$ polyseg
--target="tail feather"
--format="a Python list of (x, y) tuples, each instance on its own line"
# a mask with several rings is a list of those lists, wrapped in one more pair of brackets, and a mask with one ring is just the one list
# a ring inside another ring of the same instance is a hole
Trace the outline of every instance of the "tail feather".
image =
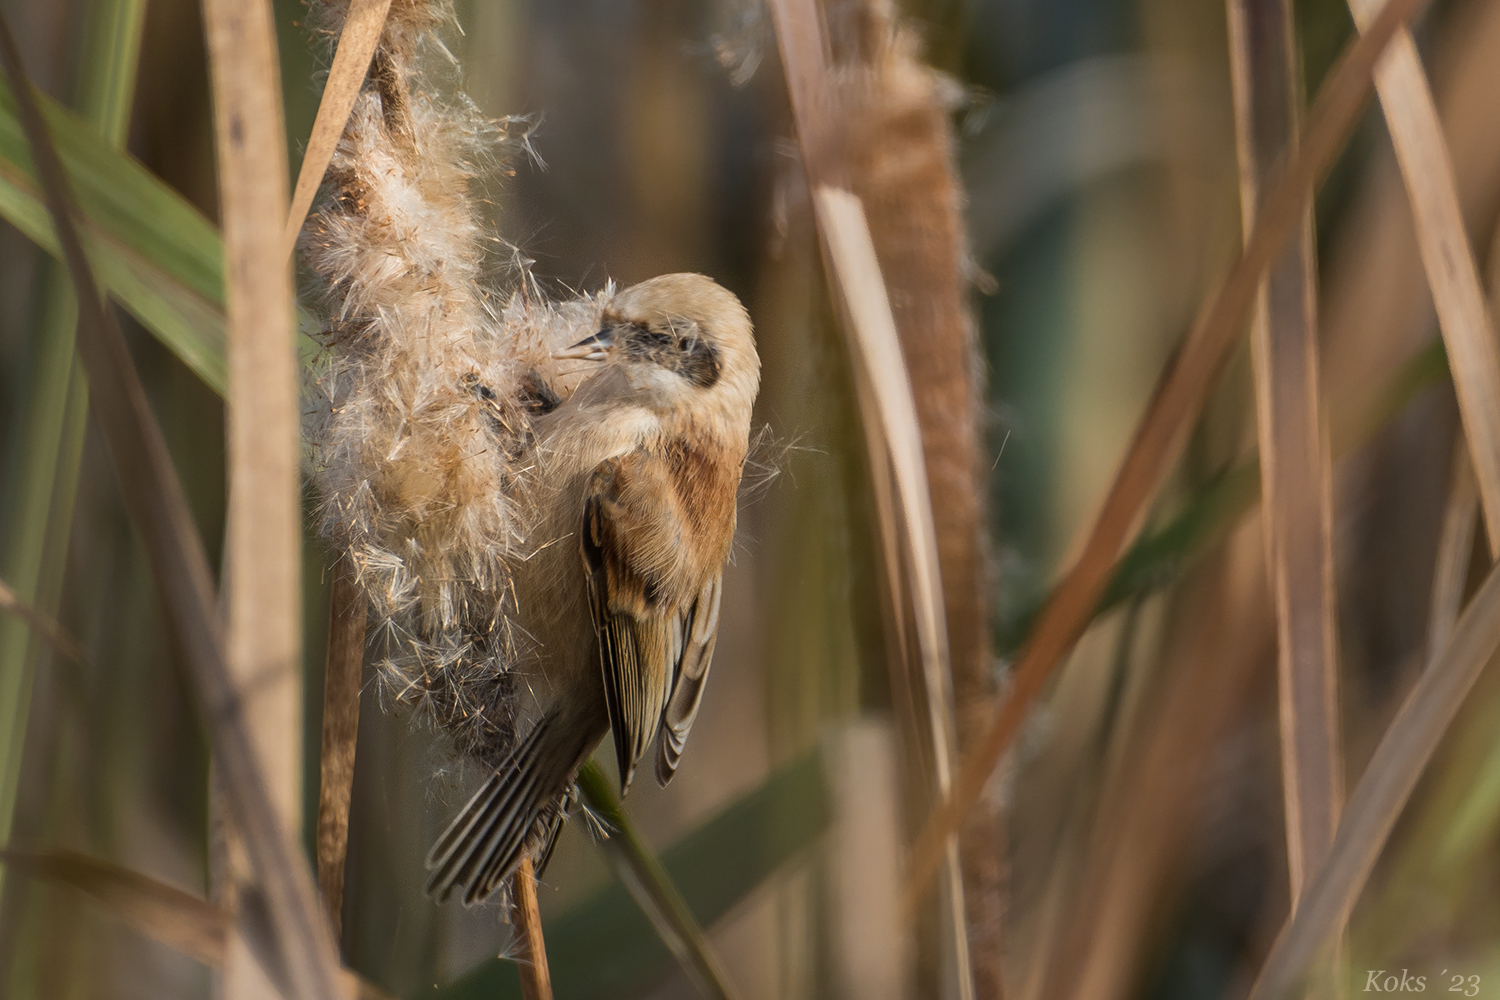
[(482, 829), (481, 833), (472, 840), (454, 868), (452, 881), (465, 887), (463, 898), (466, 905), (473, 903), (486, 894), (491, 869), (497, 866), (512, 867), (519, 859), (519, 848), (530, 832), (532, 824), (527, 822), (524, 814), (516, 805), (525, 801), (525, 795), (536, 783), (533, 776), (521, 784)]
[(482, 837), (477, 839), (462, 865), (457, 868), (457, 881), (465, 885), (464, 902), (468, 906), (489, 895), (519, 862), (524, 850), (536, 829), (543, 798), (537, 793), (540, 782), (533, 771), (524, 778), (500, 813), (491, 820)]
[(467, 841), (469, 833), (477, 822), (482, 818), (483, 810), (475, 808), (476, 804), (490, 802), (501, 781), (501, 772), (495, 772), (473, 796), (465, 808), (433, 845), (425, 861), (426, 867), (430, 870), (445, 864), (450, 855), (463, 843)]
[(540, 878), (549, 862), (566, 815), (568, 791), (550, 802), (544, 803), (538, 816), (531, 825), (531, 837), (519, 840), (512, 850), (496, 850), (489, 853), (489, 860), (481, 866), (464, 899), (469, 903), (486, 898), (504, 882), (529, 849), (535, 861), (533, 876)]
[(482, 786), (431, 849), (426, 864), (431, 873), (425, 890), (444, 902), (458, 886), (464, 888), (463, 901), (471, 905), (488, 897), (508, 876), (534, 841), (551, 841), (561, 820), (562, 801), (571, 782), (572, 772), (583, 752), (558, 743), (566, 735), (553, 717), (544, 717), (500, 769)]

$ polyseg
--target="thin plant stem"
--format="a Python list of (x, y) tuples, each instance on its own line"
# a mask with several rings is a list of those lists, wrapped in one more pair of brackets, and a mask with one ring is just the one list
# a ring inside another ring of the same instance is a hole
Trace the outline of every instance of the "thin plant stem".
[[(1278, 687), (1287, 850), (1292, 900), (1297, 900), (1307, 875), (1326, 855), (1343, 801), (1343, 762), (1338, 695), (1336, 613), (1332, 543), (1331, 458), (1323, 421), (1317, 319), (1317, 284), (1311, 207), (1279, 257), (1271, 264), (1257, 298), (1251, 329), (1268, 573), (1278, 626)], [(1274, 181), (1278, 161), (1293, 145), (1304, 100), (1293, 14), (1288, 0), (1230, 0), (1228, 14), (1242, 214), (1248, 238), (1263, 187)]]
[(336, 939), (340, 934), (350, 807), (358, 732), (361, 678), (367, 621), (367, 601), (347, 560), (341, 560), (335, 569), (331, 600), (324, 688), (320, 766), (321, 781), (317, 824), (317, 868), (319, 885)]
[(528, 855), (510, 879), (512, 923), (520, 945), (517, 957), (523, 1000), (552, 1000), (553, 995), (544, 938), (536, 891), (536, 880), (532, 860)]
[(585, 802), (609, 827), (611, 833), (602, 845), (615, 871), (668, 947), (705, 997), (721, 1000), (735, 1000), (735, 994), (701, 927), (659, 860), (634, 829), (603, 772), (592, 761), (580, 770), (578, 783)]

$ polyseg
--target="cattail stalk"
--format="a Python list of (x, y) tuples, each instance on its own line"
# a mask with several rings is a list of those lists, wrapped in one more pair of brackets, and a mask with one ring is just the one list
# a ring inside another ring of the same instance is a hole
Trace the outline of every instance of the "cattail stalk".
[[(913, 390), (933, 511), (943, 595), (959, 750), (970, 749), (994, 711), (995, 689), (989, 615), (991, 592), (986, 560), (986, 467), (980, 455), (981, 370), (975, 325), (968, 301), (968, 250), (955, 142), (949, 118), (957, 87), (921, 61), (918, 40), (886, 0), (861, 0), (840, 5), (845, 32), (835, 36), (836, 88), (850, 128), (843, 148), (851, 187), (864, 203)], [(983, 1000), (1004, 995), (1001, 965), (1005, 842), (998, 798), (987, 798), (969, 815), (959, 840), (965, 904), (977, 996)]]

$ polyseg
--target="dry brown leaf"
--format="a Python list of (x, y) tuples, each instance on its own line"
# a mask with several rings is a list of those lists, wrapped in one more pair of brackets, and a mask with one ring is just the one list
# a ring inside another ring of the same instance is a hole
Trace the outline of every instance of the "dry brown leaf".
[[(897, 332), (862, 206), (853, 193), (821, 185), (814, 191), (814, 203), (849, 335), (857, 382), (867, 386), (872, 411), (864, 415), (879, 427), (897, 487), (905, 547), (903, 563), (909, 571), (919, 653), (933, 744), (936, 785), (940, 796), (947, 797), (952, 785), (951, 761), (956, 748), (946, 633), (934, 524), (914, 400), (901, 356)], [(942, 896), (946, 926), (951, 927), (962, 991), (972, 991), (957, 838), (950, 834), (944, 845), (945, 884)]]
[[(1418, 244), (1439, 319), (1487, 525), (1491, 556), (1500, 555), (1500, 351), (1464, 223), (1447, 143), (1415, 42), (1405, 27), (1396, 34), (1375, 71), (1375, 81), (1415, 219)], [(1358, 28), (1367, 32), (1380, 6), (1380, 0), (1348, 0)]]
[[(956, 742), (961, 751), (982, 735), (995, 710), (997, 689), (991, 640), (987, 511), (989, 457), (981, 456), (982, 362), (971, 304), (963, 187), (958, 173), (949, 84), (924, 61), (921, 34), (889, 0), (835, 0), (828, 6), (833, 87), (841, 124), (839, 150), (849, 188), (861, 200), (884, 282), (916, 408), (934, 524), (952, 681)], [(1003, 995), (1005, 869), (998, 845), (1005, 840), (998, 796), (971, 812), (958, 838), (976, 997), (997, 1000)], [(914, 679), (900, 663), (891, 673), (897, 706), (909, 746), (923, 746), (926, 726), (915, 725), (920, 699), (905, 698)], [(906, 617), (887, 612), (900, 629), (907, 629)]]
[(1367, 32), (1348, 46), (1326, 80), (1313, 107), (1297, 153), (1289, 161), (1281, 180), (1265, 199), (1245, 249), (1164, 372), (1078, 558), (1043, 611), (1024, 646), (1011, 688), (985, 738), (965, 759), (950, 799), (932, 813), (913, 847), (907, 887), (908, 903), (917, 899), (943, 857), (945, 843), (980, 794), (1014, 736), (1025, 713), (1055, 665), (1085, 629), (1117, 559), (1136, 532), (1163, 479), (1177, 457), (1187, 431), (1234, 344), (1241, 320), (1253, 299), (1263, 272), (1297, 225), (1313, 189), (1343, 145), (1370, 92), (1372, 70), (1387, 41), (1429, 0), (1390, 0)]
[(381, 35), (392, 0), (351, 0), (334, 58), (305, 150), (283, 235), (284, 258), (290, 256), (359, 93)]
[(929, 708), (933, 732), (941, 733), (948, 751), (939, 753), (936, 765), (939, 784), (945, 793), (951, 780), (949, 755), (952, 751), (951, 692), (940, 694), (948, 685), (946, 628), (942, 617), (943, 601), (930, 496), (926, 486), (925, 465), (915, 407), (878, 263), (859, 199), (845, 190), (820, 185), (814, 197), (820, 228), (826, 235), (841, 298), (848, 312), (853, 352), (861, 380), (867, 384), (891, 464), (912, 561), (910, 566), (912, 597), (916, 611), (916, 633), (929, 695), (937, 694)]
[[(850, 191), (829, 182), (839, 138), (819, 11), (810, 0), (775, 0), (772, 11), (806, 173), (809, 180), (833, 298), (841, 309), (873, 468), (889, 465), (895, 498), (880, 498), (879, 511), (897, 526), (882, 526), (882, 541), (900, 543), (901, 549), (883, 553), (891, 592), (888, 604), (904, 615), (907, 602), (895, 590), (903, 584), (909, 597), (919, 661), (906, 671), (921, 678), (936, 791), (941, 798), (948, 798), (957, 746), (948, 644), (936, 534), (917, 413), (894, 319), (862, 204)], [(940, 851), (945, 872), (940, 899), (942, 947), (952, 955), (954, 976), (961, 997), (972, 997), (974, 990), (956, 835), (944, 836)], [(891, 571), (904, 566), (906, 579)], [(887, 484), (875, 483), (877, 498)]]
[[(933, 751), (934, 776), (940, 797), (950, 793), (956, 744), (946, 632), (934, 524), (914, 400), (901, 356), (898, 337), (862, 206), (854, 194), (822, 185), (815, 193), (815, 207), (847, 321), (862, 400), (865, 418), (877, 427), (896, 487), (899, 533), (905, 550), (887, 553), (887, 559), (908, 568), (918, 650)], [(963, 892), (956, 836), (945, 843), (944, 925), (955, 955), (961, 997), (973, 993)]]

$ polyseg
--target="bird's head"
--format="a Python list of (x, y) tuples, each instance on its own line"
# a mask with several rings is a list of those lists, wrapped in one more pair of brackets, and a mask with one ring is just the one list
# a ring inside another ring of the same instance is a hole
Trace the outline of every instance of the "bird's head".
[(695, 420), (716, 417), (748, 430), (751, 407), (758, 389), (760, 365), (748, 314), (735, 295), (704, 275), (687, 273), (658, 276), (616, 293), (604, 311), (600, 331), (553, 357), (599, 362), (621, 371), (637, 401), (660, 411), (690, 414)]

